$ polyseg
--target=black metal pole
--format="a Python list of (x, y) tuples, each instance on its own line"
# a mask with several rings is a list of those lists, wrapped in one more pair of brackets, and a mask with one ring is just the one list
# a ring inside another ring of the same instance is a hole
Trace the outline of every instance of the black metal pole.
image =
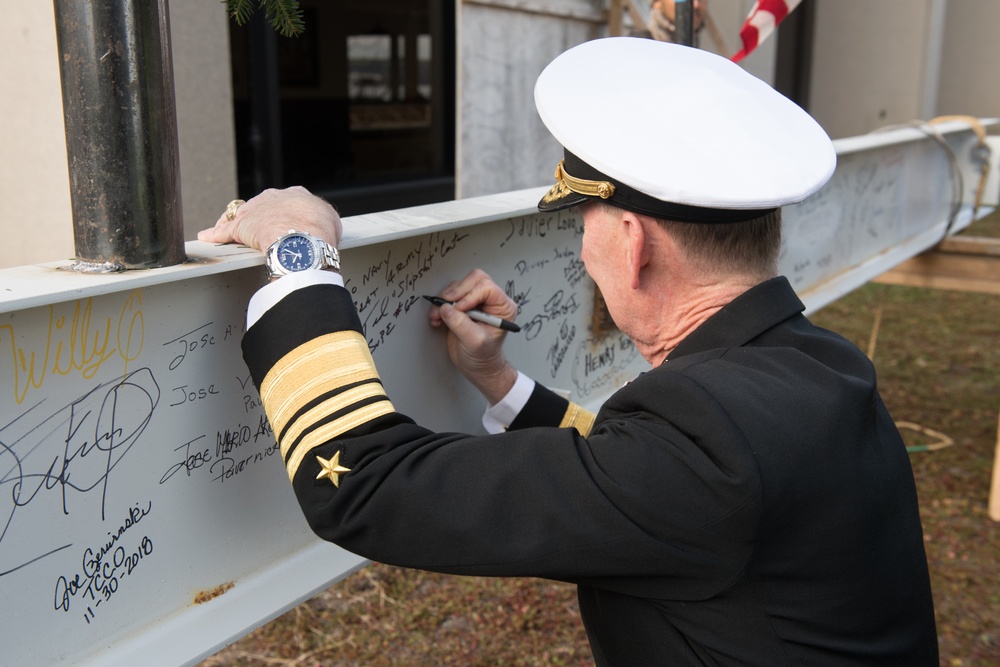
[(54, 0), (73, 215), (76, 269), (87, 271), (112, 271), (173, 265), (185, 261), (174, 90), (167, 0)]
[(675, 43), (688, 46), (694, 46), (693, 9), (693, 0), (675, 0)]

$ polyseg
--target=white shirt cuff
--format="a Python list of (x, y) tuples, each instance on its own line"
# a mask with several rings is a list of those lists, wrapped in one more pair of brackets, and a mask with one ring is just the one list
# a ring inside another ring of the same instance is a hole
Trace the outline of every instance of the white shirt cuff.
[(266, 312), (283, 298), (298, 289), (319, 284), (332, 284), (344, 286), (343, 276), (339, 273), (334, 271), (313, 269), (299, 272), (290, 273), (264, 286), (254, 294), (248, 305), (247, 318), (247, 328), (252, 327)]
[(508, 393), (496, 404), (487, 408), (481, 420), (488, 433), (503, 433), (525, 406), (535, 387), (535, 381), (518, 371), (518, 377), (515, 383)]

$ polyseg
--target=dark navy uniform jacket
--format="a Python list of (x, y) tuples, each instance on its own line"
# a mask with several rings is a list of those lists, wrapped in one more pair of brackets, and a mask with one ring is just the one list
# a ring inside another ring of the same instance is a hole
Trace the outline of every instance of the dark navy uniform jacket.
[[(244, 337), (244, 353), (283, 453), (292, 484), (308, 522), (318, 535), (366, 558), (395, 565), (466, 575), (546, 577), (578, 584), (581, 610), (597, 664), (627, 667), (651, 665), (938, 665), (936, 630), (915, 487), (907, 452), (878, 392), (873, 366), (864, 354), (841, 337), (810, 324), (786, 279), (778, 278), (755, 287), (726, 306), (685, 339), (660, 366), (639, 377), (605, 401), (588, 434), (557, 426), (576, 407), (540, 386), (506, 434), (479, 436), (428, 431), (394, 410), (380, 383), (349, 295), (342, 287), (316, 286), (297, 291), (266, 313)], [(290, 332), (286, 322), (304, 320), (302, 327)]]

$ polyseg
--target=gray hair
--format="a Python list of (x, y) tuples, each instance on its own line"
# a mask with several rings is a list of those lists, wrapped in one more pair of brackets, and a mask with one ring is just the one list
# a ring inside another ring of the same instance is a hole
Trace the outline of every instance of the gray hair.
[(713, 275), (741, 275), (763, 280), (776, 276), (781, 242), (781, 209), (777, 208), (747, 222), (727, 223), (692, 223), (658, 220), (661, 225), (675, 240), (691, 261), (695, 262), (704, 271)]

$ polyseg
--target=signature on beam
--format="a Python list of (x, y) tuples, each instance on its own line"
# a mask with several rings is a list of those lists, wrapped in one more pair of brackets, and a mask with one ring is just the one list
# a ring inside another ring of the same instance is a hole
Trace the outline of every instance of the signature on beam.
[(70, 316), (55, 306), (48, 306), (48, 323), (41, 335), (25, 336), (23, 331), (19, 334), (13, 323), (0, 324), (0, 347), (5, 349), (9, 346), (9, 371), (6, 378), (0, 377), (5, 388), (9, 380), (15, 402), (19, 405), (23, 404), (31, 390), (40, 390), (49, 376), (67, 376), (77, 373), (85, 379), (92, 379), (107, 361), (116, 359), (123, 362), (122, 376), (127, 375), (129, 364), (139, 358), (143, 345), (145, 331), (141, 290), (136, 290), (127, 296), (117, 317), (98, 314), (91, 298), (75, 302)]
[(160, 390), (149, 368), (141, 368), (127, 374), (124, 378), (101, 384), (56, 412), (46, 415), (42, 410), (44, 399), (7, 424), (0, 426), (0, 577), (9, 574), (32, 562), (69, 546), (65, 544), (38, 546), (40, 552), (19, 557), (11, 564), (9, 544), (23, 548), (18, 539), (18, 526), (36, 527), (39, 521), (47, 524), (53, 517), (38, 517), (33, 503), (43, 510), (52, 506), (50, 496), (54, 494), (64, 516), (94, 505), (99, 507), (101, 520), (105, 520), (107, 494), (114, 470), (137, 442), (149, 424), (160, 397)]

